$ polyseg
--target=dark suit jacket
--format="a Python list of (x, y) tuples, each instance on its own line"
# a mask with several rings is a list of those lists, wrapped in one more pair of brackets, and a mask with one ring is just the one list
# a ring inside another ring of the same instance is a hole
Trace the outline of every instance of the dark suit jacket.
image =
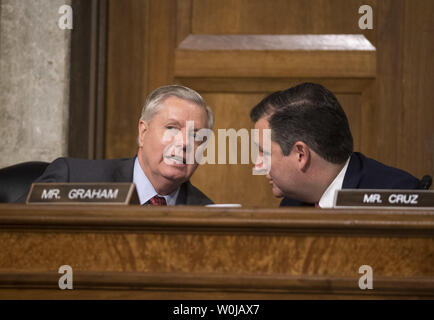
[[(49, 165), (45, 171), (35, 182), (132, 182), (134, 165), (135, 158), (121, 159), (95, 160), (91, 160), (68, 158), (58, 158)], [(177, 205), (204, 205), (213, 203), (209, 198), (187, 181), (181, 185), (176, 202)], [(21, 197), (17, 202), (25, 202), (25, 197)]]
[[(395, 168), (387, 166), (375, 160), (365, 157), (362, 153), (354, 152), (351, 156), (350, 160), (343, 182), (342, 189), (421, 189), (420, 181), (405, 171)], [(292, 199), (284, 198), (281, 202), (280, 206), (302, 206), (313, 205)]]

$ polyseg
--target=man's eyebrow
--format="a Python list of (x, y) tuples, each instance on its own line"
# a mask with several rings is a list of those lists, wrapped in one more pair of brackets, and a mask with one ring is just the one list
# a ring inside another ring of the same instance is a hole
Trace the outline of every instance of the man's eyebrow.
[(179, 125), (181, 125), (179, 121), (175, 119), (171, 118), (170, 118), (166, 121), (166, 125), (168, 123), (175, 123)]
[[(176, 119), (171, 118), (167, 119), (166, 124), (175, 123), (180, 126), (182, 126), (180, 122)], [(193, 131), (196, 132), (204, 128), (195, 128), (194, 127)], [(207, 127), (203, 127), (205, 128)]]

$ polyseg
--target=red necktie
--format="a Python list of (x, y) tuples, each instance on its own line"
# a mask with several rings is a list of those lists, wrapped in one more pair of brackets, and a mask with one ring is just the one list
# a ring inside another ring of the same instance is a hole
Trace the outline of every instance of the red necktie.
[(315, 202), (315, 208), (322, 208), (319, 206), (319, 202)]
[(161, 197), (157, 195), (154, 196), (145, 203), (147, 204), (155, 206), (167, 206), (167, 205), (166, 201), (164, 197)]

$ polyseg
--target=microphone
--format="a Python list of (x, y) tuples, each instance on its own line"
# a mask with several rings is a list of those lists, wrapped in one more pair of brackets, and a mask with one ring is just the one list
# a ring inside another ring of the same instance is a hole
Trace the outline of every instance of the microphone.
[(424, 189), (428, 190), (430, 187), (432, 183), (432, 177), (428, 175), (424, 175), (426, 176), (423, 176), (420, 182), (420, 184), (422, 188), (423, 189)]

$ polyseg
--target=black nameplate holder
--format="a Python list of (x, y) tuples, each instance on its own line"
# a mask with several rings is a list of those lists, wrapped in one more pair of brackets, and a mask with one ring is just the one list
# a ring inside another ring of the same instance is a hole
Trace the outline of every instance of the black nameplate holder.
[(33, 183), (27, 198), (26, 204), (93, 204), (118, 205), (139, 204), (139, 201), (134, 183), (87, 183)]
[(372, 189), (368, 190), (356, 189), (345, 189), (341, 190), (337, 190), (335, 194), (334, 207), (337, 208), (359, 208), (363, 207), (370, 208), (395, 208), (434, 209), (434, 191), (430, 190), (392, 190), (378, 189), (376, 190)]

